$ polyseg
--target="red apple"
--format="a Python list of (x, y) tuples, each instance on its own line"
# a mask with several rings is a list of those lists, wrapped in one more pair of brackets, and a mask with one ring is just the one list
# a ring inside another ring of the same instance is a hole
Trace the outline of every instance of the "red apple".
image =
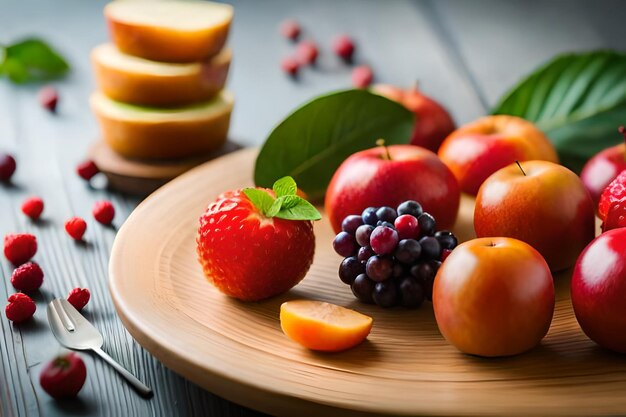
[(386, 84), (380, 84), (372, 87), (372, 92), (386, 97), (402, 104), (408, 109), (415, 113), (417, 119), (411, 139), (410, 143), (414, 145), (420, 146), (436, 152), (443, 141), (455, 128), (455, 124), (452, 118), (446, 109), (433, 99), (425, 95), (418, 89), (416, 85), (411, 88), (404, 90), (395, 86)]
[(481, 356), (507, 356), (522, 353), (536, 346), (548, 331), (553, 315), (555, 299), (553, 281), (548, 265), (539, 253), (529, 245), (516, 239), (506, 238), (482, 238), (468, 241), (455, 248), (441, 266), (436, 276), (433, 291), (433, 308), (439, 329), (446, 340), (463, 352)]
[(583, 249), (595, 236), (595, 223), (594, 206), (584, 186), (578, 176), (563, 166), (548, 161), (527, 161), (518, 165), (512, 164), (496, 172), (485, 181), (478, 192), (474, 215), (474, 228), (478, 237), (504, 236), (519, 239), (531, 245), (543, 255), (552, 270), (557, 271), (572, 266)]
[(387, 147), (378, 147), (356, 153), (345, 160), (335, 173), (328, 187), (325, 200), (325, 208), (335, 233), (340, 232), (342, 219), (351, 214), (361, 214), (366, 207), (395, 206), (406, 200), (417, 200), (424, 209), (435, 217), (439, 229), (451, 228), (456, 218), (460, 201), (460, 193), (458, 183), (450, 171), (434, 153), (423, 148), (411, 145), (395, 145)]
[[(626, 144), (623, 143), (618, 145), (605, 149), (594, 156), (585, 164), (580, 176), (585, 186), (589, 192), (596, 207), (604, 190), (617, 176), (621, 172), (626, 169)], [(626, 130), (623, 126), (619, 128), (619, 132), (623, 134), (626, 140)]]
[(558, 157), (554, 148), (545, 135), (531, 123), (518, 117), (502, 115), (484, 117), (461, 127), (455, 131), (445, 139), (438, 152), (439, 157), (452, 170), (460, 184), (462, 191), (476, 195), (480, 186), (491, 174), (515, 161), (544, 160), (558, 163)]
[(609, 231), (599, 236), (588, 245), (577, 260), (571, 283), (571, 298), (576, 317), (582, 329), (588, 337), (603, 347), (626, 354), (626, 286), (626, 259), (624, 255), (626, 251), (626, 227)]

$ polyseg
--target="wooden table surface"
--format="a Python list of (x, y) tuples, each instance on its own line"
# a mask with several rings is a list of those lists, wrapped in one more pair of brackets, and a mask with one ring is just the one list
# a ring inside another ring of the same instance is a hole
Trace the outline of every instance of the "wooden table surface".
[[(0, 185), (0, 237), (9, 232), (28, 232), (36, 234), (40, 248), (35, 258), (47, 274), (41, 292), (35, 297), (38, 309), (32, 322), (17, 326), (0, 316), (0, 416), (148, 416), (259, 415), (210, 394), (165, 368), (132, 340), (116, 315), (107, 287), (107, 262), (116, 231), (140, 199), (88, 187), (74, 174), (74, 166), (83, 159), (90, 143), (98, 137), (97, 126), (88, 106), (88, 96), (95, 87), (89, 60), (90, 49), (108, 38), (102, 14), (103, 0), (0, 0), (0, 45), (36, 34), (53, 43), (71, 62), (72, 73), (56, 83), (61, 95), (58, 115), (52, 115), (40, 108), (36, 98), (38, 85), (16, 86), (0, 79), (0, 150), (15, 154), (19, 166), (12, 185)], [(458, 123), (465, 123), (485, 113), (505, 90), (540, 63), (560, 52), (607, 48), (626, 50), (626, 5), (621, 1), (500, 1), (496, 0), (454, 1), (367, 1), (361, 0), (269, 1), (237, 1), (230, 41), (235, 57), (228, 84), (237, 97), (230, 138), (243, 145), (261, 144), (273, 126), (299, 104), (320, 93), (350, 86), (350, 69), (337, 61), (327, 46), (335, 34), (346, 32), (358, 41), (357, 63), (370, 63), (378, 81), (410, 86), (417, 79), (425, 92), (434, 96), (449, 108)], [(90, 354), (82, 353), (88, 369), (87, 381), (77, 401), (55, 402), (40, 389), (38, 378), (42, 365), (62, 350), (49, 330), (45, 313), (45, 303), (54, 297), (65, 296), (75, 286), (88, 287), (93, 296), (86, 310), (88, 318), (104, 333), (106, 351), (155, 389), (154, 399), (140, 399), (107, 364)], [(302, 21), (304, 38), (314, 38), (322, 47), (318, 68), (304, 70), (298, 82), (292, 82), (279, 71), (279, 60), (293, 51), (293, 46), (278, 35), (278, 23), (290, 16)], [(113, 228), (101, 227), (90, 215), (93, 202), (110, 198), (117, 210)], [(43, 220), (36, 224), (26, 219), (19, 210), (20, 203), (29, 195), (40, 195), (47, 203)], [(75, 244), (64, 232), (63, 222), (74, 214), (87, 219), (86, 245)], [(15, 292), (10, 283), (12, 268), (4, 258), (0, 262), (0, 300)]]

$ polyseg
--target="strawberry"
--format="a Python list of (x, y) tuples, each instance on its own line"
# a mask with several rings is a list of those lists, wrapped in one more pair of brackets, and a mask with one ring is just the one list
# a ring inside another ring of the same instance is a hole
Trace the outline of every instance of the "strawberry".
[(626, 201), (626, 170), (624, 170), (609, 184), (601, 194), (598, 210), (598, 214), (601, 219), (605, 220), (610, 207), (615, 203)]
[(39, 381), (42, 388), (51, 396), (56, 399), (75, 398), (82, 388), (86, 379), (86, 367), (83, 361), (78, 354), (71, 352), (64, 355), (59, 356), (44, 366), (41, 372)]
[(310, 203), (298, 196), (296, 184), (291, 177), (285, 177), (274, 184), (273, 190), (254, 188), (225, 192), (209, 205), (205, 213), (201, 216), (197, 239), (197, 253), (207, 279), (226, 295), (245, 301), (258, 301), (287, 291), (303, 279), (313, 260), (315, 244), (312, 222), (321, 218), (320, 214)]
[(24, 233), (22, 234), (6, 234), (4, 240), (4, 254), (7, 259), (15, 265), (18, 266), (30, 260), (35, 254), (37, 250), (37, 244), (36, 237), (31, 234)]
[(602, 231), (603, 233), (609, 230), (624, 227), (626, 227), (626, 200), (621, 200), (620, 202), (616, 202), (612, 203), (607, 213), (604, 221), (602, 224)]

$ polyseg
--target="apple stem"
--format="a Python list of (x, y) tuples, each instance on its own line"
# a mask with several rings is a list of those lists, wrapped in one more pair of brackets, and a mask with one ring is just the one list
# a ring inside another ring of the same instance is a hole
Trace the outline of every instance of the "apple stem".
[(385, 144), (385, 140), (381, 138), (376, 141), (376, 145), (381, 146), (384, 148), (385, 152), (384, 156), (383, 154), (385, 160), (390, 160), (392, 159), (388, 148)]
[[(620, 126), (618, 129), (618, 132), (620, 133), (624, 136), (625, 144), (626, 142), (626, 128), (624, 126)], [(626, 162), (626, 151), (624, 154), (624, 159)]]
[(519, 161), (517, 160), (515, 161), (521, 171), (522, 172), (525, 177), (526, 175), (526, 174), (521, 165)]

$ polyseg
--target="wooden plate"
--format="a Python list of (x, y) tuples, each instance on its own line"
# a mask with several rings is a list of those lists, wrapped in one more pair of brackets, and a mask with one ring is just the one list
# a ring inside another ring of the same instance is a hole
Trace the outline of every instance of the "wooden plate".
[[(385, 310), (356, 302), (349, 289), (336, 277), (340, 258), (332, 252), (332, 233), (327, 220), (316, 223), (317, 248), (314, 263), (307, 277), (289, 293), (265, 302), (245, 304), (223, 296), (203, 278), (195, 253), (195, 236), (198, 218), (208, 203), (223, 191), (252, 185), (251, 174), (256, 150), (245, 149), (198, 167), (163, 187), (138, 207), (121, 229), (116, 239), (110, 263), (110, 288), (120, 317), (135, 339), (168, 367), (218, 395), (246, 406), (277, 415), (345, 416), (369, 414), (490, 415), (582, 415), (626, 413), (626, 357), (605, 351), (586, 338), (575, 320), (569, 298), (569, 273), (556, 277), (557, 305), (550, 332), (539, 347), (524, 355), (500, 359), (483, 359), (462, 354), (446, 343), (438, 331), (430, 304), (426, 303), (419, 311)], [(374, 317), (374, 328), (367, 341), (353, 350), (337, 354), (318, 354), (304, 349), (284, 337), (279, 325), (279, 306), (285, 300), (304, 297), (328, 301), (356, 309)], [(465, 239), (471, 237), (472, 199), (465, 198), (456, 232)]]

